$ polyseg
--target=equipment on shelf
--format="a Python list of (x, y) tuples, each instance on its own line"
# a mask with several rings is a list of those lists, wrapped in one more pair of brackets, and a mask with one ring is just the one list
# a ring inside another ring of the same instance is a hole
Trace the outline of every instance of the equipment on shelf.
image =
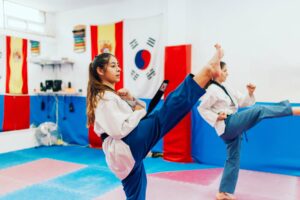
[(53, 80), (46, 80), (46, 90), (50, 90), (53, 89)]
[(46, 85), (45, 87), (41, 81), (40, 86), (40, 91), (45, 92), (46, 90)]
[(54, 80), (53, 88), (53, 92), (61, 91), (62, 89), (61, 84), (62, 86), (62, 80)]

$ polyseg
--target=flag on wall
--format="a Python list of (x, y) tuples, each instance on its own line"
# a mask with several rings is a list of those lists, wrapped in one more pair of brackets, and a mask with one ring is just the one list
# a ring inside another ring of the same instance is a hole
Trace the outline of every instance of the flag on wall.
[(157, 16), (139, 19), (132, 19), (124, 20), (124, 87), (129, 89), (135, 97), (142, 98), (151, 98), (154, 96), (162, 81), (164, 76), (163, 61), (163, 56), (162, 33), (162, 25), (163, 19), (161, 14)]
[(31, 55), (36, 56), (38, 56), (40, 53), (40, 42), (38, 41), (30, 40), (31, 48)]
[(7, 55), (6, 60), (6, 93), (17, 94), (27, 94), (28, 92), (27, 71), (27, 40), (25, 39), (7, 36), (6, 37), (6, 51)]
[(81, 53), (81, 52), (85, 52), (85, 34), (86, 26), (84, 25), (76, 25), (73, 30), (72, 33), (73, 31), (74, 45), (74, 52)]
[[(101, 53), (108, 52), (114, 54), (118, 60), (121, 70), (123, 70), (123, 22), (117, 22), (119, 23), (114, 23), (103, 25), (95, 26), (91, 26), (91, 46), (92, 60), (97, 55)], [(124, 88), (123, 87), (123, 73), (121, 73), (120, 82), (116, 84), (116, 89)]]

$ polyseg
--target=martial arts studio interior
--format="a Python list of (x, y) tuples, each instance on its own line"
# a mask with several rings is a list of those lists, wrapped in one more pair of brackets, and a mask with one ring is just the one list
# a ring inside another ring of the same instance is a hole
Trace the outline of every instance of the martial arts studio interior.
[[(300, 25), (300, 0), (243, 0), (52, 0), (0, 0), (0, 199), (7, 200), (168, 200), (300, 200), (300, 84)], [(161, 138), (153, 137), (171, 123), (171, 127)], [(138, 161), (137, 156), (141, 151), (140, 146), (148, 152)], [(197, 73), (205, 82), (206, 88), (197, 82)], [(194, 98), (190, 108), (184, 102)], [(107, 62), (100, 66), (106, 55)], [(170, 95), (169, 103), (163, 104)], [(140, 139), (138, 146), (133, 144)]]

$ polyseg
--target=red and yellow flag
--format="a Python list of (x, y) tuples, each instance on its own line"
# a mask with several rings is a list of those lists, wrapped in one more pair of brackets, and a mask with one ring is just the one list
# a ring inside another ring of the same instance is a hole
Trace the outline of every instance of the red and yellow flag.
[[(119, 23), (114, 23), (110, 24), (95, 26), (91, 26), (91, 52), (92, 60), (93, 60), (95, 56), (101, 53), (107, 52), (111, 53), (117, 57), (121, 70), (123, 69), (123, 22), (117, 22)], [(121, 73), (120, 82), (116, 84), (116, 90), (123, 88), (123, 73)]]
[(27, 70), (27, 40), (25, 39), (7, 36), (6, 39), (6, 48), (7, 52), (6, 63), (6, 93), (15, 94), (27, 94), (28, 92)]

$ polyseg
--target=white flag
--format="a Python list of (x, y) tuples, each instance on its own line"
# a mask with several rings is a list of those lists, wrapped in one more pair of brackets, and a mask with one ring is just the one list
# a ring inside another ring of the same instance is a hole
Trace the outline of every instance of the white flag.
[(162, 33), (162, 29), (163, 19), (162, 15), (157, 16), (139, 19), (132, 19), (124, 20), (124, 70), (124, 87), (130, 90), (135, 97), (140, 98), (152, 98), (155, 94), (163, 80), (164, 75), (163, 60), (163, 56)]

